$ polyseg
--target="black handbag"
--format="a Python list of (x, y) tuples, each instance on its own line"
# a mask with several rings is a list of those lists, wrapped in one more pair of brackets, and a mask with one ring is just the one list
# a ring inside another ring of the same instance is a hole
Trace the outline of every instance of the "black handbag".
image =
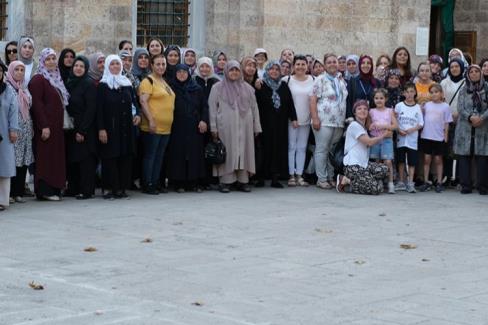
[(214, 141), (211, 141), (206, 145), (205, 150), (205, 158), (208, 163), (212, 164), (219, 165), (224, 163), (226, 159), (226, 149), (223, 143), (220, 139), (218, 139)]
[(343, 162), (344, 156), (345, 136), (343, 136), (336, 144), (331, 150), (329, 153), (329, 159), (331, 163), (334, 168), (335, 174), (343, 174), (344, 165)]

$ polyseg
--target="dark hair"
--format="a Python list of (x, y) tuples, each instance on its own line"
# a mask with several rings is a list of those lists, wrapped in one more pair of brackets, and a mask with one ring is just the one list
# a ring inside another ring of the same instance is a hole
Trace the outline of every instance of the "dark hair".
[(298, 54), (296, 55), (295, 55), (293, 60), (293, 64), (294, 66), (296, 62), (300, 60), (303, 61), (305, 61), (308, 65), (308, 62), (306, 56), (302, 54)]
[(409, 81), (408, 83), (407, 81), (403, 87), (404, 92), (405, 91), (410, 88), (414, 89), (417, 95), (417, 91), (416, 86), (413, 82)]
[(377, 93), (382, 93), (386, 100), (387, 98), (388, 100), (388, 93), (387, 89), (383, 88), (377, 88), (373, 90), (373, 97), (376, 96)]
[(406, 77), (410, 78), (411, 76), (411, 56), (407, 48), (402, 46), (400, 47), (398, 47), (394, 52), (391, 63), (390, 68), (399, 68), (396, 58), (397, 54), (402, 50), (403, 50), (407, 53), (408, 57), (405, 69)]
[(487, 62), (488, 62), (488, 58), (484, 58), (480, 61), (479, 65), (482, 70), (484, 64)]
[(157, 54), (153, 56), (150, 59), (151, 66), (152, 65), (154, 65), (155, 60), (159, 58), (163, 58), (166, 62), (166, 56), (165, 58), (164, 54)]
[(386, 54), (382, 54), (377, 58), (376, 63), (376, 67), (378, 67), (380, 65), (381, 61), (382, 58), (386, 58), (389, 62), (389, 64), (390, 66), (392, 61), (390, 57), (388, 57), (390, 56)]
[(470, 65), (472, 64), (474, 60), (473, 59), (473, 55), (472, 57), (471, 53), (467, 52), (464, 52), (463, 54), (469, 66)]
[(429, 87), (429, 92), (431, 92), (431, 90), (435, 88), (438, 91), (442, 93), (443, 93), (443, 89), (441, 85), (437, 83), (432, 83)]
[(129, 40), (123, 40), (119, 43), (118, 47), (119, 51), (123, 49), (124, 45), (128, 43), (133, 46), (133, 43)]
[(422, 61), (424, 62), (420, 62), (417, 68), (417, 73), (419, 73), (421, 67), (425, 65), (428, 66), (430, 71), (432, 72), (431, 70), (430, 63), (427, 61)]
[(161, 39), (154, 37), (152, 38), (150, 38), (147, 44), (147, 46), (146, 48), (150, 56), (151, 56), (151, 54), (149, 50), (151, 42), (156, 41), (161, 45), (161, 54), (164, 53), (165, 49), (164, 43), (163, 43)]
[(7, 66), (9, 65), (11, 61), (10, 61), (8, 56), (6, 52), (8, 47), (12, 45), (15, 45), (17, 48), (18, 44), (17, 41), (12, 41), (8, 42), (5, 46), (5, 62)]
[(324, 67), (325, 65), (326, 60), (330, 57), (336, 57), (336, 59), (338, 58), (336, 54), (332, 53), (326, 53), (325, 55), (324, 53), (323, 63)]
[(287, 60), (281, 60), (280, 62), (280, 66), (284, 63), (288, 64), (289, 68), (293, 67), (292, 66), (291, 62)]

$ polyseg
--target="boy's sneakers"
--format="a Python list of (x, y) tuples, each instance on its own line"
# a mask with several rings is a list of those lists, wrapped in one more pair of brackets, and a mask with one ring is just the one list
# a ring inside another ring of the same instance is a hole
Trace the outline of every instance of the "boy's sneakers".
[(393, 182), (389, 182), (388, 185), (388, 193), (391, 194), (395, 194), (395, 187)]
[(435, 191), (436, 193), (440, 193), (444, 191), (444, 187), (440, 184), (437, 184), (435, 187)]
[(419, 187), (420, 192), (425, 192), (430, 190), (432, 186), (433, 185), (427, 182), (426, 182)]
[(395, 191), (406, 191), (407, 189), (407, 187), (405, 183), (400, 181), (395, 185)]
[(406, 191), (409, 193), (416, 193), (415, 184), (414, 182), (409, 182), (406, 186)]

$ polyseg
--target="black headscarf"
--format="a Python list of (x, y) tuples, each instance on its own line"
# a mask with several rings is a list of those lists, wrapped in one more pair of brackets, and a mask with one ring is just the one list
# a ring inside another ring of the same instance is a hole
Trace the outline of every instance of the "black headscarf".
[(141, 55), (145, 55), (149, 58), (150, 56), (148, 51), (144, 48), (137, 48), (134, 52), (131, 71), (132, 75), (140, 79), (141, 80), (145, 78), (151, 71), (149, 66), (143, 69), (139, 67), (138, 62), (138, 60)]
[(169, 64), (168, 59), (168, 55), (171, 51), (175, 51), (177, 52), (179, 57), (178, 62), (180, 62), (181, 57), (181, 53), (180, 48), (176, 45), (170, 45), (164, 50), (164, 55), (166, 59), (167, 66), (166, 67), (166, 71), (164, 75), (167, 81), (170, 81), (176, 78), (176, 66), (178, 65), (173, 65)]
[(77, 57), (75, 51), (69, 48), (66, 48), (61, 51), (58, 61), (58, 66), (60, 71), (61, 77), (65, 85), (67, 81), (72, 67), (66, 67), (64, 63), (64, 59), (67, 53), (72, 53), (73, 57)]
[(193, 78), (191, 78), (190, 71), (190, 67), (185, 64), (177, 64), (175, 67), (175, 75), (177, 71), (183, 70), (187, 71), (188, 75), (187, 79), (185, 81), (181, 81), (176, 78), (176, 74), (174, 79), (170, 80), (170, 84), (176, 95), (176, 96), (180, 96), (186, 100), (190, 100), (189, 93), (197, 90), (201, 88)]
[[(451, 59), (448, 66), (448, 74), (451, 80), (456, 83), (460, 81), (464, 78), (465, 68), (464, 63), (461, 59), (457, 58), (453, 58), (455, 59)], [(460, 68), (460, 75), (456, 76), (453, 76), (450, 69), (451, 69), (451, 66), (454, 62), (459, 64)]]
[[(75, 59), (73, 63), (73, 67), (70, 69), (69, 74), (68, 81), (67, 79), (66, 86), (67, 90), (70, 92), (74, 89), (79, 85), (81, 81), (85, 80), (89, 80), (89, 78), (88, 74), (90, 63), (89, 65), (89, 60), (84, 56), (80, 55), (75, 58)], [(85, 67), (85, 71), (83, 75), (79, 77), (74, 75), (73, 70), (74, 65), (77, 61), (81, 61), (84, 63)]]

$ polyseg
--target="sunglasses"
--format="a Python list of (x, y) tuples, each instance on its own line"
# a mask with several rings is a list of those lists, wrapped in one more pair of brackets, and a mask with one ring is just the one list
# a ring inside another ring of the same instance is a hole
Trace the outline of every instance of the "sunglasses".
[(13, 54), (17, 54), (17, 49), (7, 49), (6, 52), (7, 55)]

